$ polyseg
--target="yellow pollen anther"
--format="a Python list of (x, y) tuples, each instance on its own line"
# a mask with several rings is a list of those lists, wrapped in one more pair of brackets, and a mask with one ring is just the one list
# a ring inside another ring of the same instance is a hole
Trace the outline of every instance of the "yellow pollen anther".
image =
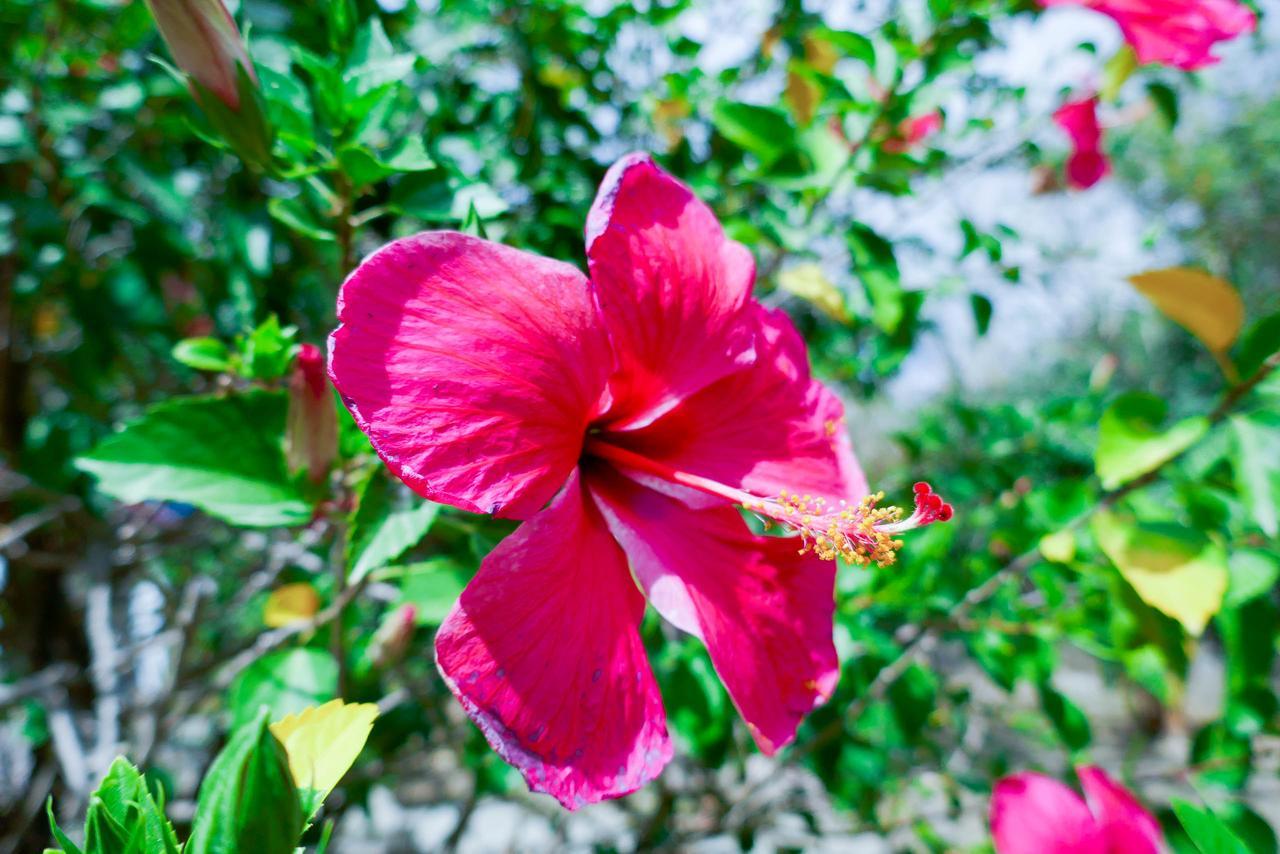
[(747, 508), (763, 516), (767, 524), (770, 520), (778, 522), (799, 534), (802, 541), (801, 554), (814, 553), (821, 559), (832, 560), (840, 558), (851, 564), (863, 566), (873, 563), (883, 567), (893, 564), (902, 542), (880, 528), (898, 523), (902, 517), (902, 511), (896, 507), (876, 507), (883, 498), (883, 493), (866, 496), (854, 506), (840, 500), (838, 508), (829, 508), (827, 500), (782, 491), (776, 500), (752, 502)]

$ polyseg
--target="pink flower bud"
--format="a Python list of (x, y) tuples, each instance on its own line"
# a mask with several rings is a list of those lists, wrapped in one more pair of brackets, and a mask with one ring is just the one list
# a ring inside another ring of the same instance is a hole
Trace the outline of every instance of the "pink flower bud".
[(372, 660), (378, 667), (386, 667), (396, 663), (403, 657), (416, 627), (417, 607), (409, 602), (398, 608), (387, 616), (377, 630), (372, 640), (369, 654)]
[(336, 411), (328, 386), (323, 352), (314, 344), (302, 344), (296, 357), (289, 382), (289, 402), (286, 432), (287, 461), (291, 472), (306, 468), (310, 480), (314, 483), (323, 482), (337, 453), (337, 428)]
[(230, 109), (238, 111), (240, 104), (237, 67), (243, 67), (252, 82), (257, 83), (256, 75), (237, 27), (221, 0), (146, 0), (177, 65), (203, 87), (212, 92)]

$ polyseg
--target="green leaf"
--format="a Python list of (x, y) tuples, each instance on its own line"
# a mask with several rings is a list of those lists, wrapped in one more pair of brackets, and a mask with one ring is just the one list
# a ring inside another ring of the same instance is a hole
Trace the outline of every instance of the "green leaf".
[(412, 53), (396, 53), (379, 19), (374, 17), (358, 36), (352, 55), (351, 63), (343, 75), (346, 115), (351, 118), (360, 117), (381, 90), (401, 81), (412, 71), (416, 58)]
[(1243, 502), (1259, 528), (1270, 537), (1276, 537), (1280, 530), (1280, 414), (1264, 411), (1245, 416), (1232, 416), (1230, 423), (1235, 442), (1233, 462), (1236, 480)]
[(1094, 517), (1093, 530), (1103, 551), (1145, 602), (1178, 621), (1192, 635), (1199, 636), (1210, 618), (1220, 609), (1228, 583), (1227, 557), (1224, 548), (1198, 532), (1177, 524), (1134, 522), (1103, 511)]
[(82, 850), (67, 836), (57, 823), (53, 808), (53, 800), (50, 796), (46, 801), (46, 811), (52, 836), (61, 847), (64, 854), (83, 854)]
[(272, 380), (284, 375), (294, 354), (294, 344), (298, 329), (293, 325), (281, 327), (278, 319), (273, 313), (242, 340), (241, 345), (245, 374), (249, 379)]
[(1171, 802), (1174, 812), (1182, 826), (1202, 854), (1249, 854), (1249, 850), (1228, 827), (1219, 820), (1209, 809), (1197, 806), (1179, 798), (1174, 798)]
[(1229, 584), (1224, 606), (1237, 607), (1271, 591), (1280, 579), (1280, 560), (1272, 553), (1258, 549), (1244, 548), (1232, 553), (1229, 560)]
[(143, 776), (122, 756), (114, 761), (97, 789), (90, 797), (85, 826), (85, 846), (89, 854), (100, 852), (127, 852), (139, 854), (178, 854), (179, 846), (173, 829), (154, 799)]
[(324, 12), (330, 47), (334, 52), (341, 53), (347, 49), (352, 36), (357, 19), (357, 13), (354, 0), (332, 0), (322, 6)]
[(293, 198), (273, 198), (268, 201), (267, 209), (271, 217), (304, 237), (317, 241), (331, 242), (336, 240), (336, 233), (321, 222), (299, 197)]
[(1092, 736), (1088, 719), (1082, 711), (1068, 698), (1055, 689), (1045, 680), (1038, 685), (1041, 707), (1065, 745), (1072, 751), (1081, 751), (1090, 744)]
[(296, 647), (271, 653), (257, 660), (237, 676), (228, 693), (228, 701), (233, 717), (233, 727), (237, 728), (254, 719), (265, 706), (274, 720), (333, 699), (338, 690), (338, 666), (332, 655), (325, 651), (308, 647)]
[(257, 854), (293, 854), (305, 825), (305, 819), (284, 748), (269, 730), (268, 715), (264, 709), (257, 717), (236, 730), (226, 746), (215, 759), (200, 787), (192, 829), (184, 854), (234, 854), (251, 851)]
[(1234, 732), (1222, 721), (1217, 721), (1204, 727), (1196, 733), (1192, 743), (1189, 765), (1203, 769), (1196, 772), (1193, 778), (1195, 784), (1211, 784), (1235, 790), (1243, 788), (1247, 782), (1252, 768), (1252, 748), (1249, 738)]
[(759, 158), (763, 166), (767, 167), (788, 151), (794, 149), (796, 142), (796, 134), (785, 113), (775, 108), (721, 100), (713, 107), (711, 119), (716, 130), (725, 138)]
[(976, 330), (979, 337), (985, 336), (989, 328), (993, 311), (991, 300), (982, 294), (975, 293), (970, 295), (971, 308), (974, 318)]
[(236, 526), (263, 527), (300, 524), (310, 519), (310, 508), (287, 475), (281, 445), (284, 427), (286, 402), (282, 393), (255, 390), (233, 395), (179, 398), (160, 403), (74, 461), (79, 469), (97, 477), (99, 490), (123, 502), (170, 501), (189, 503)]
[(466, 219), (473, 208), (477, 216), (484, 220), (492, 219), (506, 212), (509, 206), (489, 185), (481, 183), (467, 183), (457, 178), (445, 178), (442, 171), (429, 170), (405, 176), (398, 181), (392, 189), (389, 205), (395, 211), (432, 223), (459, 223)]
[(876, 63), (875, 45), (867, 36), (855, 32), (835, 30), (826, 28), (817, 28), (810, 33), (812, 37), (825, 41), (837, 48), (842, 54), (865, 63), (870, 68), (874, 68)]
[(471, 576), (458, 561), (450, 557), (440, 557), (394, 569), (399, 576), (401, 593), (397, 604), (412, 604), (416, 610), (415, 622), (419, 625), (438, 625), (442, 623)]
[(1248, 377), (1255, 373), (1262, 365), (1265, 360), (1280, 349), (1280, 312), (1263, 318), (1255, 323), (1244, 333), (1236, 352), (1235, 363), (1242, 376)]
[(892, 244), (869, 227), (860, 223), (854, 223), (845, 237), (850, 251), (856, 273), (862, 282), (872, 306), (872, 319), (875, 325), (890, 335), (897, 331), (906, 314), (904, 295), (901, 285), (901, 276)]
[(357, 583), (370, 572), (391, 563), (426, 535), (438, 513), (439, 505), (419, 498), (379, 466), (364, 483), (359, 493), (357, 506), (351, 517), (347, 556), (350, 583)]
[(1160, 398), (1144, 393), (1130, 393), (1120, 397), (1105, 411), (1099, 426), (1099, 440), (1095, 455), (1095, 467), (1105, 489), (1114, 489), (1155, 469), (1184, 451), (1196, 442), (1208, 431), (1209, 423), (1204, 417), (1192, 417), (1179, 422), (1166, 430), (1160, 429), (1167, 412), (1166, 404)]
[(206, 371), (228, 371), (232, 369), (231, 355), (226, 344), (215, 338), (204, 337), (183, 339), (176, 344), (172, 351), (173, 358), (180, 363), (194, 369)]
[(309, 708), (271, 724), (271, 733), (285, 746), (291, 771), (306, 815), (312, 819), (328, 795), (354, 763), (363, 748), (378, 714), (378, 707), (373, 704), (346, 704), (339, 698), (320, 706)]
[(386, 156), (375, 153), (361, 146), (348, 146), (339, 151), (338, 156), (341, 166), (354, 185), (363, 186), (377, 182), (394, 174), (426, 171), (436, 168), (436, 163), (427, 152), (421, 137), (412, 135), (403, 140), (395, 151)]
[(1169, 128), (1174, 128), (1179, 120), (1179, 98), (1175, 89), (1164, 83), (1154, 81), (1147, 84), (1147, 92), (1152, 101)]
[(482, 238), (486, 238), (486, 232), (482, 220), (474, 203), (469, 206), (466, 216), (462, 222), (459, 229), (463, 233), (472, 236)]

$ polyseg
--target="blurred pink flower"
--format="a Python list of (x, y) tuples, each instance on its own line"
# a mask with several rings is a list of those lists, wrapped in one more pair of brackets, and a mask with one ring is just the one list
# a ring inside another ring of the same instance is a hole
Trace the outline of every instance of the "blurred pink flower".
[(1154, 817), (1140, 805), (1133, 795), (1098, 767), (1078, 767), (1077, 772), (1084, 798), (1058, 780), (1033, 772), (1023, 772), (1005, 777), (996, 784), (991, 801), (990, 822), (997, 854), (1157, 854), (1165, 850), (1163, 835)]
[(896, 133), (883, 143), (883, 150), (892, 153), (906, 153), (929, 137), (942, 130), (944, 118), (940, 110), (934, 111), (909, 118), (903, 121), (898, 127)]
[(238, 77), (237, 67), (243, 68), (253, 83), (258, 81), (237, 27), (221, 0), (147, 0), (148, 5), (177, 65), (203, 87), (212, 92), (233, 111), (239, 108)]
[[(610, 168), (586, 221), (589, 279), (573, 266), (462, 234), (431, 231), (391, 243), (363, 262), (341, 288), (329, 372), (353, 415), (387, 465), (421, 495), (464, 509), (524, 520), (484, 561), (436, 636), (436, 660), (444, 679), (496, 751), (521, 771), (532, 789), (549, 793), (570, 809), (634, 790), (656, 776), (672, 755), (662, 703), (638, 630), (647, 600), (666, 620), (704, 640), (712, 662), (761, 749), (770, 753), (792, 740), (802, 717), (832, 694), (839, 672), (832, 633), (835, 556), (892, 561), (898, 531), (947, 516), (951, 509), (922, 485), (916, 514), (901, 522), (892, 508), (876, 508), (846, 437), (840, 400), (810, 376), (804, 342), (785, 315), (751, 299), (755, 263), (748, 249), (727, 238), (710, 209), (644, 154), (632, 154)], [(758, 536), (747, 527), (735, 503), (802, 533), (800, 538)]]
[(302, 344), (299, 349), (289, 380), (289, 400), (286, 429), (286, 448), (288, 465), (291, 471), (306, 469), (309, 480), (316, 484), (324, 480), (337, 453), (338, 431), (335, 406), (330, 393), (326, 375), (323, 352), (315, 344)]
[(1230, 40), (1255, 28), (1256, 16), (1250, 8), (1237, 0), (1040, 0), (1044, 6), (1081, 5), (1112, 17), (1119, 25), (1127, 41), (1134, 49), (1141, 64), (1157, 63), (1190, 71), (1212, 65), (1220, 60), (1211, 51), (1217, 42)]
[(1102, 132), (1097, 116), (1097, 96), (1067, 102), (1054, 113), (1053, 119), (1071, 138), (1073, 149), (1066, 162), (1066, 176), (1069, 186), (1078, 189), (1087, 189), (1097, 183), (1110, 172), (1109, 160), (1101, 148)]

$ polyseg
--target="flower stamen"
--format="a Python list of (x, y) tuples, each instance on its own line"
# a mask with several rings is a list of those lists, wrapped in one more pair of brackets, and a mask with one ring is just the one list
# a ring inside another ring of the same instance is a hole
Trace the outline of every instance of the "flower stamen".
[(585, 452), (628, 468), (660, 477), (667, 481), (723, 498), (756, 514), (768, 525), (775, 522), (798, 534), (802, 540), (801, 554), (813, 553), (825, 560), (841, 559), (858, 566), (873, 564), (884, 567), (894, 563), (903, 541), (893, 538), (898, 534), (936, 522), (945, 522), (952, 518), (953, 509), (925, 482), (914, 485), (915, 512), (903, 520), (901, 507), (876, 505), (885, 498), (883, 492), (869, 495), (854, 503), (840, 501), (833, 505), (823, 498), (783, 491), (776, 499), (765, 499), (704, 477), (677, 470), (629, 450), (598, 439), (591, 439), (586, 443)]
[(798, 533), (802, 540), (801, 554), (814, 553), (821, 559), (832, 560), (839, 558), (858, 566), (873, 564), (883, 567), (894, 563), (902, 541), (894, 538), (897, 534), (933, 523), (947, 521), (953, 516), (953, 509), (924, 482), (914, 485), (915, 507), (912, 515), (903, 520), (901, 508), (894, 506), (877, 506), (884, 498), (883, 492), (866, 496), (854, 505), (843, 501), (832, 507), (825, 499), (783, 492), (775, 500), (758, 500), (744, 503), (744, 507), (758, 514), (768, 522), (775, 521)]

